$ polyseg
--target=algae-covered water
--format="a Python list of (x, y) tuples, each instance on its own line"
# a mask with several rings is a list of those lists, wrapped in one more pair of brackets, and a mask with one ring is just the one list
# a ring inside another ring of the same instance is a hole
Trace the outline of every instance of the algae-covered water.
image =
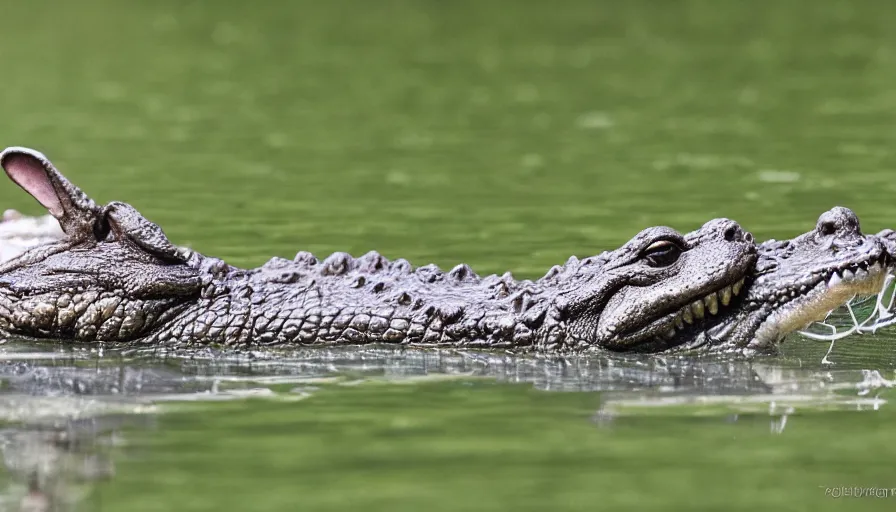
[[(511, 270), (519, 277), (537, 277), (554, 264), (616, 247), (646, 226), (663, 224), (690, 231), (712, 217), (733, 217), (760, 239), (788, 238), (811, 228), (819, 214), (837, 204), (854, 208), (868, 233), (896, 225), (896, 31), (896, 7), (886, 2), (807, 1), (378, 1), (35, 1), (3, 5), (1, 143), (42, 149), (66, 175), (98, 201), (125, 200), (162, 226), (173, 241), (246, 267), (305, 249), (317, 253), (379, 251), (388, 257), (451, 267), (465, 261), (481, 274)], [(842, 340), (823, 363), (828, 344), (794, 337), (779, 354), (754, 358), (596, 355), (567, 359), (494, 353), (404, 350), (384, 347), (171, 353), (8, 341), (0, 349), (0, 445), (6, 472), (0, 481), (0, 509), (31, 507), (88, 510), (760, 510), (892, 509), (896, 499), (893, 332)], [(10, 183), (0, 187), (1, 206), (42, 214), (34, 201)]]

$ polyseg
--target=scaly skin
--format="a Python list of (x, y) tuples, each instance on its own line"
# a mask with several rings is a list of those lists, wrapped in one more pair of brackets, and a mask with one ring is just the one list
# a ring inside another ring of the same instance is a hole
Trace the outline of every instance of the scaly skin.
[[(320, 263), (308, 253), (299, 253), (294, 261), (275, 259), (255, 271), (235, 269), (213, 259), (195, 256), (198, 267), (219, 268), (197, 304), (186, 309), (177, 320), (149, 337), (149, 341), (174, 340), (193, 343), (244, 344), (375, 342), (503, 348), (532, 348), (545, 351), (576, 350), (598, 345), (611, 349), (634, 348), (637, 343), (652, 339), (637, 332), (651, 327), (648, 319), (655, 304), (677, 309), (693, 300), (741, 280), (755, 261), (755, 249), (735, 223), (719, 219), (684, 237), (667, 228), (647, 229), (619, 250), (580, 261), (574, 258), (537, 281), (516, 281), (509, 274), (481, 278), (463, 264), (446, 273), (432, 266), (414, 269), (402, 259), (391, 263), (375, 252), (357, 259), (339, 252)], [(659, 239), (678, 239), (686, 247), (673, 268), (646, 266), (640, 256), (645, 247)], [(639, 302), (615, 300), (622, 288)], [(689, 286), (694, 292), (682, 293)]]
[[(10, 334), (86, 342), (101, 341), (232, 345), (270, 344), (399, 343), (413, 345), (500, 348), (562, 352), (600, 348), (623, 351), (659, 351), (679, 347), (768, 348), (804, 322), (841, 304), (849, 292), (871, 290), (890, 262), (883, 239), (862, 236), (853, 212), (838, 208), (822, 216), (817, 229), (789, 242), (769, 242), (758, 247), (735, 222), (719, 218), (684, 236), (665, 226), (645, 229), (620, 249), (553, 268), (538, 281), (516, 281), (509, 274), (481, 278), (463, 264), (446, 273), (431, 265), (414, 269), (404, 259), (390, 262), (374, 252), (357, 259), (339, 252), (320, 262), (308, 253), (299, 253), (294, 260), (273, 259), (259, 269), (245, 270), (172, 245), (161, 230), (127, 204), (115, 202), (100, 207), (64, 178), (42, 154), (22, 148), (9, 148), (0, 155), (0, 162), (10, 178), (35, 197), (58, 221), (66, 235), (57, 242), (41, 245), (0, 266), (0, 328)], [(834, 270), (859, 263), (871, 268), (869, 275), (829, 288), (824, 284)]]

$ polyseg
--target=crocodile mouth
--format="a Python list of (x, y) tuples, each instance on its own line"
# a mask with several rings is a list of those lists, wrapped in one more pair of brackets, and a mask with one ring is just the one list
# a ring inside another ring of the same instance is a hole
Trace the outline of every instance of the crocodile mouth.
[(836, 268), (831, 268), (811, 274), (807, 279), (779, 289), (755, 300), (769, 305), (772, 309), (771, 313), (762, 323), (747, 346), (751, 348), (764, 348), (776, 343), (788, 334), (805, 328), (813, 322), (822, 320), (833, 310), (841, 306), (856, 296), (875, 295), (881, 291), (888, 269), (889, 257), (886, 251), (857, 262), (852, 262)]
[(668, 340), (673, 340), (683, 332), (720, 317), (726, 313), (728, 308), (736, 303), (745, 292), (746, 276), (732, 284), (724, 287), (692, 302), (675, 312), (665, 316), (660, 322), (669, 322), (671, 325), (661, 333), (662, 337)]
[(751, 276), (744, 276), (737, 280), (689, 302), (685, 305), (665, 314), (627, 336), (639, 340), (630, 346), (629, 350), (640, 351), (648, 350), (650, 351), (665, 350), (675, 347), (686, 347), (693, 342), (699, 332), (704, 331), (724, 321), (737, 311), (747, 294), (751, 281)]

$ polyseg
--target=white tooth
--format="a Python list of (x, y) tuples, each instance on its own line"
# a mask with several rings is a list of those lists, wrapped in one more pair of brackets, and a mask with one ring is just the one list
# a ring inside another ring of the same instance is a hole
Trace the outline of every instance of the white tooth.
[(713, 315), (716, 315), (718, 312), (718, 297), (715, 292), (704, 298), (704, 302), (707, 310)]
[(860, 268), (855, 273), (855, 278), (858, 280), (864, 280), (868, 278), (869, 274), (869, 272), (865, 270)]
[(733, 295), (737, 296), (741, 290), (744, 283), (744, 282), (743, 278), (733, 285), (732, 286), (732, 291)]
[(727, 287), (722, 289), (719, 293), (719, 297), (722, 305), (727, 306), (730, 302), (732, 296), (732, 292), (731, 287)]
[(684, 321), (689, 324), (692, 324), (694, 320), (692, 313), (690, 308), (686, 307), (683, 311), (681, 316)]
[(882, 269), (882, 265), (879, 261), (877, 262), (876, 262), (868, 268), (869, 273), (877, 273), (881, 271)]
[(850, 280), (854, 278), (854, 276), (853, 272), (847, 269), (842, 271), (842, 279), (845, 280)]
[(681, 328), (682, 330), (684, 326), (683, 322), (682, 317), (681, 315), (677, 315), (674, 320), (675, 327), (680, 330)]
[(698, 300), (691, 304), (690, 308), (693, 313), (693, 316), (698, 319), (702, 319), (704, 316), (704, 306), (702, 300)]
[(676, 331), (674, 325), (673, 327), (669, 327), (669, 329), (663, 333), (663, 336), (667, 339), (671, 339), (675, 337)]
[(841, 283), (842, 279), (839, 274), (835, 272), (832, 275), (828, 280), (827, 284), (828, 288), (831, 288), (836, 286)]

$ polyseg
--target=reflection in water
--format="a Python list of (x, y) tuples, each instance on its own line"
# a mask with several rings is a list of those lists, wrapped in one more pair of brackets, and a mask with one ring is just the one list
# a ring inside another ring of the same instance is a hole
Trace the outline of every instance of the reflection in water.
[(486, 353), (473, 351), (408, 349), (376, 346), (372, 347), (310, 348), (285, 351), (252, 352), (236, 355), (203, 351), (193, 353), (190, 358), (181, 361), (181, 370), (200, 378), (219, 379), (223, 377), (270, 382), (288, 380), (292, 377), (322, 377), (340, 373), (356, 373), (381, 376), (390, 379), (402, 379), (435, 375), (448, 375), (491, 378), (506, 382), (533, 384), (536, 388), (551, 391), (639, 391), (652, 390), (693, 394), (742, 394), (769, 392), (768, 385), (756, 379), (750, 362), (728, 360), (723, 357), (693, 358), (611, 354), (565, 357), (528, 354)]
[(126, 426), (145, 426), (150, 417), (116, 414), (79, 419), (60, 417), (53, 421), (28, 422), (0, 430), (0, 449), (8, 476), (0, 485), (0, 510), (16, 510), (33, 512), (76, 510), (76, 506), (88, 492), (90, 483), (114, 476), (115, 470), (109, 450), (122, 444), (120, 430)]
[[(820, 404), (874, 410), (886, 402), (876, 396), (878, 390), (894, 385), (878, 372), (854, 366), (844, 369), (826, 367), (818, 360), (807, 366), (803, 359), (790, 357), (673, 356), (604, 354), (570, 357), (375, 346), (302, 348), (285, 350), (223, 351), (204, 349), (175, 351), (154, 349), (108, 350), (16, 342), (0, 347), (0, 418), (7, 427), (0, 431), (0, 449), (9, 474), (0, 501), (0, 510), (68, 510), (79, 498), (79, 484), (113, 476), (114, 470), (107, 450), (121, 442), (120, 431), (123, 425), (147, 427), (161, 403), (172, 400), (215, 400), (257, 396), (297, 398), (296, 388), (304, 395), (315, 390), (306, 384), (338, 376), (355, 384), (364, 379), (412, 380), (442, 375), (493, 379), (504, 382), (527, 383), (546, 391), (603, 391), (602, 407), (594, 416), (598, 423), (612, 422), (617, 415), (650, 411), (655, 415), (670, 405), (720, 407), (720, 417), (737, 419), (737, 413), (766, 411), (771, 417), (771, 432), (781, 432), (793, 410)], [(277, 392), (271, 386), (296, 383), (291, 392)]]

